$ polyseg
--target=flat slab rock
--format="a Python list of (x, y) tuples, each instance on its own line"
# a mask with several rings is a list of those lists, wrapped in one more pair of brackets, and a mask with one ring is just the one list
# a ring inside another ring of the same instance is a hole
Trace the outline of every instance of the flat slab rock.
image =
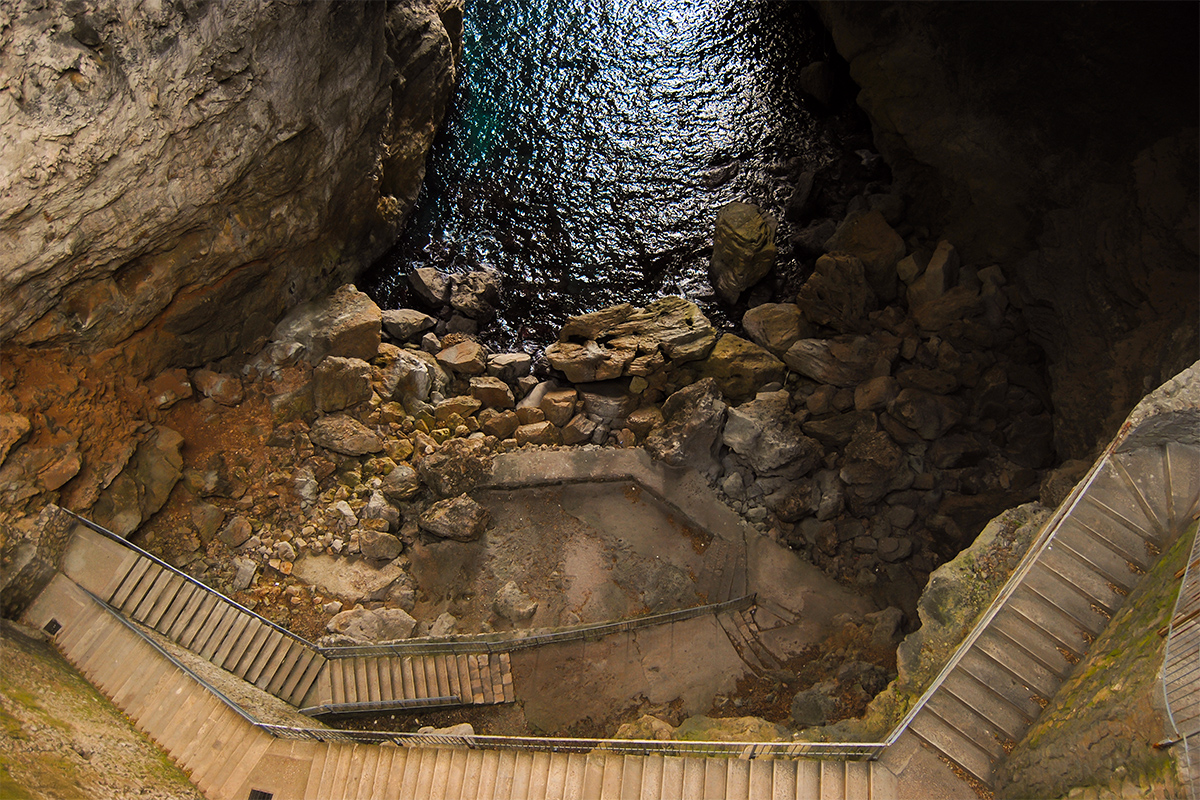
[(339, 557), (323, 554), (310, 554), (302, 557), (294, 563), (292, 574), (299, 580), (318, 587), (325, 593), (353, 601), (382, 595), (394, 582), (406, 573), (392, 562), (377, 566), (366, 560), (352, 557)]

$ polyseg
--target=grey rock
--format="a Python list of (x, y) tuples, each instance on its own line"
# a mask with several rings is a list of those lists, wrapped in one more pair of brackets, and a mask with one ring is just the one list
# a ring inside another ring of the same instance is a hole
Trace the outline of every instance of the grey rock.
[(191, 511), (191, 518), (201, 541), (206, 545), (215, 536), (225, 519), (225, 512), (217, 506), (201, 501), (193, 505)]
[(378, 436), (355, 419), (343, 414), (319, 418), (314, 422), (309, 431), (309, 436), (313, 444), (344, 455), (357, 456), (381, 452), (384, 444)]
[(372, 610), (356, 608), (337, 614), (327, 625), (328, 631), (363, 641), (389, 641), (405, 639), (411, 636), (417, 622), (404, 610), (397, 608), (384, 608)]
[(767, 474), (786, 468), (793, 477), (798, 477), (811, 471), (823, 458), (823, 451), (819, 443), (803, 434), (801, 419), (790, 411), (790, 397), (787, 392), (761, 393), (755, 400), (728, 409), (727, 418), (722, 437), (724, 444), (745, 458), (756, 473)]
[(417, 467), (417, 471), (422, 481), (439, 497), (453, 497), (469, 491), (492, 474), (493, 459), (484, 442), (476, 439), (449, 439), (437, 451), (422, 458)]
[(408, 275), (408, 280), (411, 287), (423, 300), (436, 308), (444, 305), (449, 302), (451, 286), (451, 276), (431, 267), (414, 269)]
[(578, 392), (584, 412), (593, 417), (610, 423), (619, 419), (624, 419), (638, 407), (638, 397), (629, 391), (628, 381), (615, 380), (590, 383), (580, 387)]
[(304, 346), (308, 363), (316, 365), (327, 355), (357, 358), (368, 361), (376, 356), (381, 340), (382, 315), (379, 309), (367, 295), (357, 290), (353, 285), (347, 284), (336, 290), (332, 295), (296, 308), (275, 327), (273, 339), (280, 342), (295, 341)]
[(963, 415), (958, 403), (949, 398), (911, 389), (903, 389), (889, 405), (888, 410), (893, 417), (926, 440), (933, 440), (943, 435), (962, 419)]
[(250, 538), (253, 532), (250, 522), (242, 516), (236, 516), (231, 520), (220, 533), (220, 537), (223, 542), (231, 548), (235, 548), (240, 546)]
[(513, 581), (508, 581), (497, 593), (492, 605), (493, 611), (500, 617), (513, 623), (527, 622), (532, 619), (538, 608), (538, 602), (533, 600)]
[(870, 336), (843, 335), (829, 339), (803, 339), (796, 342), (783, 356), (783, 361), (793, 370), (816, 381), (842, 387), (853, 387), (873, 377), (890, 374), (892, 362), (899, 353), (899, 340), (887, 333), (877, 333)]
[(421, 333), (434, 327), (436, 319), (428, 314), (412, 309), (395, 309), (381, 311), (383, 327), (392, 338), (404, 342), (410, 341)]
[(716, 452), (727, 409), (714, 379), (707, 378), (673, 393), (664, 403), (662, 409), (664, 424), (647, 438), (645, 447), (652, 456), (673, 466), (688, 466), (703, 473), (717, 464)]
[(359, 520), (378, 519), (386, 521), (390, 530), (398, 530), (400, 523), (400, 511), (389, 502), (382, 490), (373, 491), (366, 505), (358, 512)]
[(834, 694), (836, 686), (831, 680), (817, 684), (810, 688), (797, 693), (793, 699), (791, 710), (791, 718), (794, 724), (800, 727), (809, 727), (827, 724), (838, 711), (838, 702)]
[(497, 273), (486, 271), (476, 271), (454, 277), (451, 290), (450, 303), (452, 307), (474, 320), (487, 320), (495, 315), (495, 308), (500, 302), (500, 279)]
[(417, 472), (408, 463), (398, 463), (382, 480), (380, 490), (388, 498), (397, 501), (403, 501), (411, 498), (421, 489), (421, 483)]
[(249, 588), (252, 584), (257, 571), (257, 566), (253, 561), (243, 558), (238, 558), (233, 560), (235, 572), (231, 582), (231, 588), (235, 591), (243, 591)]
[(489, 512), (465, 494), (449, 499), (440, 501), (432, 505), (419, 519), (420, 528), (430, 534), (438, 537), (464, 542), (472, 541), (482, 536), (490, 520)]
[[(458, 619), (449, 612), (442, 612), (434, 621), (430, 626), (429, 633), (430, 637), (443, 637), (453, 635), (457, 630)], [(470, 731), (465, 735), (473, 735), (473, 730), (468, 723), (463, 723)], [(460, 728), (461, 726), (452, 726), (455, 728)]]
[(276, 558), (286, 561), (294, 561), (296, 558), (296, 551), (293, 545), (288, 541), (281, 541), (276, 543), (273, 549)]
[(777, 222), (754, 205), (735, 202), (722, 207), (718, 214), (714, 236), (714, 250), (710, 266), (710, 277), (719, 296), (728, 303), (734, 303), (744, 290), (754, 285), (766, 275), (774, 264), (777, 253), (774, 239)]
[(797, 341), (815, 335), (815, 330), (797, 305), (789, 303), (767, 303), (748, 309), (742, 319), (743, 327), (751, 340), (779, 358)]
[(364, 558), (380, 561), (390, 561), (399, 556), (403, 548), (401, 541), (396, 536), (383, 532), (360, 528), (359, 535), (360, 552)]
[(322, 412), (339, 411), (369, 400), (373, 393), (371, 381), (371, 367), (367, 362), (356, 358), (346, 358), (335, 356), (326, 356), (313, 371), (313, 394), (315, 407)]
[(529, 374), (532, 364), (532, 357), (525, 353), (503, 353), (489, 356), (487, 366), (487, 374), (493, 377), (497, 377), (506, 382), (512, 382)]

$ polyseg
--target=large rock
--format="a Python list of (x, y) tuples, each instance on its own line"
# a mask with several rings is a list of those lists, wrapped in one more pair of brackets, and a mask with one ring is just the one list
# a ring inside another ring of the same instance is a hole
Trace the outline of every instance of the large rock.
[(551, 366), (564, 372), (572, 383), (590, 382), (632, 376), (646, 377), (662, 371), (668, 363), (677, 364), (702, 359), (708, 355), (716, 341), (716, 330), (695, 304), (678, 297), (665, 297), (642, 309), (624, 304), (571, 318), (564, 324), (557, 341), (546, 349), (545, 356)]
[(454, 438), (447, 441), (437, 451), (422, 458), (416, 469), (422, 480), (439, 497), (452, 497), (469, 491), (492, 474), (493, 459), (483, 440)]
[(421, 333), (434, 327), (436, 323), (436, 319), (422, 312), (411, 309), (382, 310), (382, 322), (384, 330), (394, 339), (401, 341), (408, 341), (416, 337)]
[(450, 303), (454, 309), (473, 319), (480, 320), (487, 320), (494, 316), (500, 300), (500, 278), (495, 272), (475, 271), (454, 277), (451, 290)]
[(435, 308), (439, 308), (449, 303), (452, 280), (451, 276), (431, 267), (425, 267), (416, 269), (409, 273), (408, 278), (410, 284), (414, 291), (427, 303)]
[(401, 640), (410, 637), (416, 626), (416, 620), (403, 610), (398, 608), (383, 608), (371, 610), (362, 607), (341, 612), (332, 618), (326, 626), (330, 632), (368, 642)]
[(779, 304), (767, 303), (749, 309), (743, 316), (742, 323), (747, 335), (751, 340), (777, 357), (781, 357), (797, 340), (812, 337), (816, 332), (797, 305), (788, 303)]
[(416, 470), (406, 463), (399, 463), (382, 480), (380, 489), (386, 497), (396, 501), (401, 501), (411, 498), (421, 489), (421, 482)]
[(170, 493), (183, 474), (182, 437), (178, 432), (164, 426), (156, 426), (147, 437), (139, 443), (131, 459), (102, 492), (91, 512), (92, 518), (98, 523), (123, 536), (128, 535), (143, 521), (161, 509)]
[(371, 367), (367, 362), (356, 358), (346, 358), (335, 356), (326, 356), (313, 371), (313, 382), (314, 402), (317, 410), (324, 412), (337, 411), (356, 405), (370, 399), (372, 394)]
[(710, 277), (719, 296), (728, 303), (735, 303), (742, 292), (755, 284), (766, 275), (774, 264), (777, 252), (774, 240), (777, 223), (771, 216), (765, 214), (756, 206), (734, 201), (721, 208), (718, 214), (714, 236), (714, 250), (710, 266)]
[(423, 403), (429, 400), (431, 391), (447, 383), (445, 372), (428, 354), (398, 348), (384, 343), (380, 349), (382, 365), (377, 371), (375, 378), (381, 397), (394, 398), (408, 405), (418, 402)]
[(451, 1), (351, 5), (264, 3), (253, 0), (194, 6), (156, 3), (130, 6), (116, 0), (96, 0), (85, 5), (7, 6), (2, 52), (9, 74), (21, 76), (0, 111), (0, 234), (9, 245), (0, 274), (0, 341), (59, 344), (97, 350), (122, 344), (122, 357), (138, 374), (154, 374), (167, 364), (197, 365), (261, 341), (284, 309), (344, 282), (391, 245), (418, 194), (426, 153), (451, 95), (460, 9)]
[(1, 412), (0, 417), (0, 466), (2, 466), (11, 448), (19, 444), (27, 438), (32, 427), (27, 416), (13, 412)]
[(313, 444), (344, 455), (357, 456), (381, 452), (383, 448), (383, 443), (379, 436), (358, 421), (344, 414), (321, 417), (314, 422), (309, 431), (309, 436)]
[(797, 304), (806, 319), (813, 323), (829, 327), (841, 333), (862, 332), (868, 327), (867, 314), (877, 306), (876, 294), (866, 279), (863, 263), (855, 256), (843, 253), (818, 257), (814, 271), (799, 290)]
[(662, 411), (664, 423), (647, 438), (645, 447), (652, 456), (673, 466), (688, 467), (704, 472), (716, 466), (716, 452), (727, 409), (715, 380), (707, 378), (673, 393), (663, 404)]
[(762, 394), (754, 400), (729, 409), (723, 435), (724, 444), (743, 457), (758, 474), (766, 474), (785, 469), (799, 476), (810, 472), (820, 461), (824, 453), (819, 443), (803, 434), (800, 418), (790, 410), (790, 395), (784, 391)]
[(876, 295), (885, 302), (889, 302), (897, 297), (897, 262), (905, 255), (905, 245), (903, 240), (890, 226), (879, 211), (869, 211), (864, 213), (852, 214), (845, 219), (824, 247), (828, 253), (841, 252), (858, 258), (863, 265), (866, 279)]
[(467, 375), (480, 375), (486, 371), (486, 354), (482, 346), (474, 341), (468, 340), (441, 350), (436, 356), (438, 363), (448, 370), (456, 374)]
[(724, 334), (705, 360), (688, 364), (679, 371), (680, 376), (689, 379), (713, 378), (726, 398), (734, 403), (754, 396), (760, 389), (768, 384), (782, 382), (787, 372), (784, 363), (760, 346), (732, 334)]
[(435, 503), (419, 517), (419, 528), (436, 537), (463, 542), (475, 541), (484, 533), (490, 521), (489, 511), (464, 494)]
[(371, 360), (376, 356), (381, 340), (382, 314), (372, 300), (348, 283), (329, 296), (298, 307), (276, 326), (273, 337), (276, 341), (294, 341), (304, 346), (306, 360), (315, 366), (328, 355)]
[(803, 375), (819, 382), (845, 387), (853, 387), (873, 377), (880, 377), (890, 373), (892, 362), (899, 353), (899, 342), (888, 334), (877, 333), (869, 337), (865, 336), (843, 335), (826, 340), (818, 339), (806, 339), (798, 341), (785, 353), (783, 358), (788, 367)]

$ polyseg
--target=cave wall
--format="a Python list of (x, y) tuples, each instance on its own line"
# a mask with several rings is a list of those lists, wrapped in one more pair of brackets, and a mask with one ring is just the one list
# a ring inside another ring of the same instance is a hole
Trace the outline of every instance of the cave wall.
[(93, 351), (116, 347), (134, 375), (148, 375), (168, 365), (194, 366), (255, 345), (283, 311), (351, 277), (392, 243), (416, 198), (424, 172), (424, 158), (453, 90), (462, 23), (461, 0), (407, 0), (397, 3), (168, 0), (138, 3), (127, 0), (22, 1), (0, 9), (0, 172), (0, 344), (65, 346)]
[(1196, 359), (1199, 277), (1197, 232), (1197, 140), (1200, 123), (1197, 34), (1200, 5), (1170, 3), (819, 3), (817, 8), (860, 89), (858, 103), (870, 117), (876, 143), (910, 202), (909, 215), (954, 244), (969, 263), (998, 263), (1019, 287), (1030, 329), (1047, 352), (1056, 422), (1055, 443), (1061, 458), (1084, 457), (1108, 437), (1140, 397)]

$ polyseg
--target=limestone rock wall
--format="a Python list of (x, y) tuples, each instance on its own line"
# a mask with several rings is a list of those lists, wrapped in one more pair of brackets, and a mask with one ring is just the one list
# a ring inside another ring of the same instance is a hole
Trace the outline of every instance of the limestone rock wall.
[(1030, 327), (1050, 358), (1058, 454), (1079, 458), (1108, 437), (1141, 395), (1190, 363), (1198, 349), (1197, 136), (1197, 7), (1184, 4), (893, 4), (821, 2), (817, 6), (861, 91), (857, 100), (872, 120), (875, 142), (909, 201), (909, 216), (956, 244), (967, 261), (998, 263), (1020, 287)]
[(22, 345), (54, 344), (94, 350), (120, 345), (132, 371), (144, 375), (170, 364), (190, 366), (220, 357), (264, 338), (282, 311), (341, 282), (390, 245), (415, 198), (424, 173), (423, 159), (452, 92), (462, 16), (459, 0), (410, 0), (393, 4), (232, 0), (220, 3), (99, 0), (53, 3), (23, 0), (0, 10), (0, 233), (0, 342)]

